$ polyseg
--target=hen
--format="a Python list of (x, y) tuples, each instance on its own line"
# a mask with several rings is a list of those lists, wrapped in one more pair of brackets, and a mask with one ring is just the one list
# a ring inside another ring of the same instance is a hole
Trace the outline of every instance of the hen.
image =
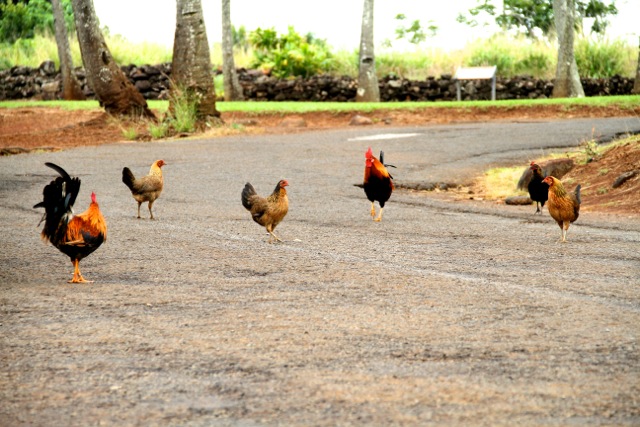
[(580, 194), (581, 184), (575, 188), (574, 193), (567, 193), (561, 181), (554, 177), (548, 176), (542, 181), (549, 185), (548, 196), (548, 210), (553, 219), (557, 222), (561, 229), (561, 241), (566, 243), (566, 235), (570, 224), (578, 219), (581, 201)]
[(45, 163), (45, 165), (55, 170), (60, 176), (44, 187), (43, 194), (43, 201), (35, 205), (34, 208), (45, 207), (45, 212), (40, 223), (45, 222), (41, 235), (42, 239), (50, 242), (63, 253), (70, 257), (74, 267), (73, 279), (68, 283), (85, 283), (90, 282), (83, 278), (79, 268), (79, 262), (93, 252), (106, 241), (107, 229), (106, 222), (100, 210), (94, 193), (91, 194), (91, 203), (84, 213), (77, 215), (73, 214), (73, 206), (80, 189), (80, 181), (78, 177), (71, 178), (65, 170), (52, 163)]
[(152, 208), (153, 204), (159, 197), (163, 189), (163, 176), (161, 167), (167, 164), (162, 160), (158, 160), (152, 164), (148, 175), (137, 179), (128, 167), (124, 167), (122, 173), (122, 182), (130, 189), (134, 199), (138, 202), (138, 213), (137, 218), (141, 218), (140, 213), (140, 207), (143, 202), (148, 202), (148, 207), (150, 214), (150, 219), (154, 219)]
[(545, 203), (548, 199), (549, 184), (543, 182), (544, 178), (541, 167), (534, 162), (531, 161), (530, 168), (532, 172), (532, 176), (528, 186), (528, 191), (532, 201), (536, 202), (536, 213), (542, 214), (541, 208), (544, 207)]
[[(373, 220), (378, 222), (382, 220), (384, 206), (390, 197), (394, 188), (393, 178), (387, 170), (386, 166), (394, 167), (393, 165), (383, 165), (383, 151), (380, 152), (380, 160), (373, 156), (371, 147), (370, 146), (365, 154), (366, 159), (365, 164), (363, 188), (368, 199), (372, 203), (371, 208), (371, 215)], [(375, 219), (375, 201), (379, 202), (380, 208), (379, 215)]]
[(288, 211), (288, 199), (285, 187), (289, 185), (285, 179), (279, 181), (271, 195), (265, 198), (258, 195), (255, 189), (250, 183), (246, 183), (241, 195), (242, 204), (251, 214), (254, 221), (264, 227), (270, 235), (268, 242), (283, 241), (274, 234), (274, 229), (282, 220), (286, 215)]

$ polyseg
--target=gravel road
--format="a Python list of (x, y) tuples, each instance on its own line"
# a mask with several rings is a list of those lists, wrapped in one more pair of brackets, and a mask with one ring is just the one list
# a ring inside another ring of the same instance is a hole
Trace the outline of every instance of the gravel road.
[[(585, 212), (569, 230), (567, 245), (559, 243), (560, 231), (548, 214), (533, 216), (534, 207), (442, 201), (420, 192), (396, 191), (388, 203), (382, 223), (372, 223), (361, 183), (366, 148), (383, 149), (398, 181), (463, 182), (487, 166), (527, 161), (554, 148), (575, 146), (595, 133), (604, 136), (640, 127), (638, 118), (452, 125), (417, 128), (365, 128), (275, 136), (239, 136), (220, 139), (108, 145), (0, 158), (0, 350), (0, 426), (165, 425), (169, 426), (348, 425), (546, 425), (640, 425), (640, 220), (636, 217), (608, 216)], [(76, 210), (83, 211), (94, 190), (109, 226), (107, 243), (80, 264), (85, 277), (96, 282), (86, 285), (67, 285), (73, 269), (66, 257), (39, 239), (40, 212), (30, 208), (41, 199), (42, 187), (55, 176), (43, 162), (55, 162), (83, 180)], [(286, 242), (269, 245), (265, 231), (252, 221), (240, 202), (240, 191), (248, 180), (264, 195), (283, 177), (289, 180), (290, 213), (276, 231)], [(165, 191), (154, 207), (155, 221), (135, 218), (137, 205), (120, 179), (122, 166), (129, 166), (136, 175), (145, 174), (155, 159), (165, 159)]]

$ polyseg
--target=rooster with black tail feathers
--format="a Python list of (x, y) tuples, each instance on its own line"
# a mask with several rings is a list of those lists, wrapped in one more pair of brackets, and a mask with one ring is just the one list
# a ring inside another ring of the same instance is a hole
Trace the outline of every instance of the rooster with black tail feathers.
[(72, 210), (80, 189), (80, 179), (76, 177), (72, 178), (63, 168), (52, 163), (45, 163), (45, 165), (53, 169), (60, 175), (43, 188), (43, 201), (35, 205), (34, 208), (44, 208), (45, 212), (41, 221), (45, 223), (41, 235), (42, 239), (51, 243), (70, 258), (74, 268), (73, 278), (68, 283), (91, 283), (83, 278), (79, 268), (79, 262), (92, 253), (106, 241), (107, 227), (106, 222), (99, 208), (95, 193), (91, 193), (91, 202), (88, 209), (81, 214), (75, 215)]

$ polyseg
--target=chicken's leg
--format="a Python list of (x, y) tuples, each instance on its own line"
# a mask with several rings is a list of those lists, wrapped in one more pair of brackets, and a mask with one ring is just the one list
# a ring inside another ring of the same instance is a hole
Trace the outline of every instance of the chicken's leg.
[(140, 210), (142, 202), (138, 202), (138, 213), (137, 218), (139, 219), (141, 218), (140, 214)]
[(372, 219), (375, 218), (376, 211), (375, 213), (375, 207), (374, 202), (372, 202), (371, 209), (370, 213), (372, 217)]
[(150, 214), (150, 219), (153, 220), (154, 218), (152, 210), (153, 201), (149, 201), (148, 206), (148, 207)]
[(74, 272), (73, 279), (67, 282), (70, 283), (92, 283), (92, 281), (88, 281), (84, 279), (80, 271), (79, 266), (79, 260), (75, 259), (72, 262), (74, 266)]
[(540, 208), (539, 203), (540, 202), (536, 201), (536, 212), (533, 214), (538, 214), (536, 213), (542, 214), (542, 212)]
[(382, 220), (383, 210), (385, 208), (381, 207), (379, 213), (378, 217), (373, 220), (376, 222), (380, 222)]
[(566, 237), (570, 223), (570, 222), (565, 221), (564, 224), (564, 226), (562, 228), (562, 242), (564, 243), (568, 242), (566, 240)]
[(269, 231), (269, 232), (272, 237), (269, 238), (269, 243), (273, 243), (274, 241), (281, 242), (283, 241), (278, 237), (271, 231)]

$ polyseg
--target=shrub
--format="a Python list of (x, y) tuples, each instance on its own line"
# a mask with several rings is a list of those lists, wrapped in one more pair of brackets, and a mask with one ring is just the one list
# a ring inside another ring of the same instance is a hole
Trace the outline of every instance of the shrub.
[[(15, 0), (8, 0), (0, 2), (0, 42), (13, 43), (17, 40), (22, 39), (32, 39), (39, 33), (54, 33), (52, 8), (50, 2), (46, 0), (31, 0), (27, 2), (18, 2)], [(71, 4), (71, 0), (62, 0), (61, 3), (64, 15), (66, 25), (70, 32), (75, 32), (75, 26)]]
[(316, 39), (310, 34), (304, 37), (295, 32), (294, 28), (290, 26), (287, 34), (279, 36), (274, 29), (257, 29), (250, 34), (250, 40), (254, 55), (253, 67), (270, 70), (275, 77), (283, 78), (297, 76), (308, 77), (327, 70), (331, 61), (331, 54), (324, 41)]

